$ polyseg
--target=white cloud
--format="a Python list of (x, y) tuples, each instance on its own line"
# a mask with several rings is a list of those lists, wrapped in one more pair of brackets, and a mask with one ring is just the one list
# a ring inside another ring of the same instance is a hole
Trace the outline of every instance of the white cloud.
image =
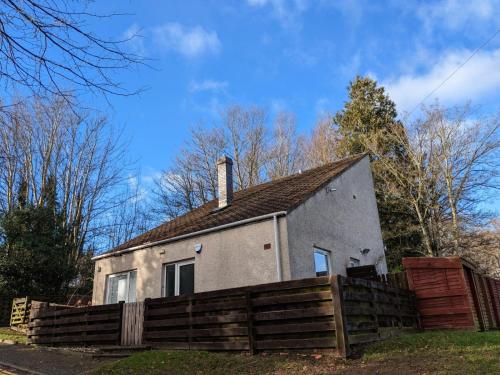
[[(498, 93), (500, 89), (500, 49), (479, 52), (461, 68), (440, 88), (428, 99), (427, 103), (437, 97), (441, 102), (449, 104), (457, 104), (469, 100), (476, 102), (479, 98), (491, 93)], [(462, 50), (458, 51), (450, 51), (444, 54), (431, 69), (423, 73), (408, 74), (386, 80), (382, 82), (391, 97), (396, 103), (400, 112), (412, 110), (418, 104), (437, 87), (471, 55), (471, 50)]]
[(247, 0), (248, 5), (255, 8), (261, 8), (269, 6), (271, 9), (272, 15), (280, 22), (282, 26), (289, 28), (296, 28), (300, 27), (299, 16), (309, 7), (309, 0)]
[(484, 26), (484, 22), (490, 21), (499, 22), (500, 12), (500, 8), (498, 5), (498, 0), (442, 0), (442, 1), (425, 4), (418, 8), (417, 14), (429, 31), (438, 26), (441, 26), (451, 30), (461, 30), (465, 25), (470, 28), (471, 24), (478, 24)]
[(140, 55), (145, 55), (146, 50), (143, 37), (141, 34), (141, 29), (138, 24), (134, 23), (123, 33), (123, 38), (133, 53)]
[(177, 52), (188, 58), (195, 58), (205, 54), (217, 54), (221, 48), (221, 43), (216, 32), (206, 30), (200, 26), (196, 26), (192, 28), (188, 28), (178, 23), (168, 23), (154, 28), (153, 29), (153, 37), (158, 46), (170, 50)]
[(196, 81), (191, 82), (189, 87), (189, 91), (194, 93), (195, 92), (210, 91), (215, 92), (224, 91), (227, 87), (229, 82), (225, 81), (219, 81), (208, 79), (207, 79), (200, 82), (194, 82)]

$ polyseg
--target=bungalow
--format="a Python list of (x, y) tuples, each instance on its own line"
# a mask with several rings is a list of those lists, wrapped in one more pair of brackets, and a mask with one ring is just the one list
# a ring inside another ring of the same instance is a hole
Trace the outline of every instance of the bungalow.
[(170, 296), (332, 274), (346, 274), (346, 267), (375, 264), (379, 273), (386, 273), (386, 263), (369, 159), (366, 155), (358, 155), (233, 193), (232, 160), (224, 156), (218, 163), (218, 190), (219, 198), (138, 236), (108, 252), (93, 258), (95, 265), (93, 305), (112, 303), (119, 301), (131, 302), (164, 296)]

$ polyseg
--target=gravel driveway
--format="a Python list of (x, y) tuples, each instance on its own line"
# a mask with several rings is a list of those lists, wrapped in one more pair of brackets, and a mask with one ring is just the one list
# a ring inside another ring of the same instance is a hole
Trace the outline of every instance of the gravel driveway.
[[(36, 374), (59, 375), (75, 375), (87, 372), (109, 361), (110, 360), (95, 359), (89, 354), (60, 349), (42, 348), (25, 345), (8, 345), (0, 344), (0, 363), (9, 364), (33, 371)], [(24, 373), (19, 371), (19, 375)]]

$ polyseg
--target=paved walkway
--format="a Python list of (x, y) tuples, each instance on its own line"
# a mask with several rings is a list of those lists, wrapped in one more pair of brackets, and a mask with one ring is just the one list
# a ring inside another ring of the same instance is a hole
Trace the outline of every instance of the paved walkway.
[(33, 347), (28, 345), (6, 345), (0, 344), (0, 375), (10, 375), (14, 374), (27, 375), (30, 373), (17, 370), (9, 365), (15, 366), (29, 371), (34, 374), (40, 375), (44, 374), (51, 375), (76, 375), (84, 373), (102, 365), (110, 360), (94, 359), (90, 354), (78, 353), (73, 351)]
[(24, 371), (18, 368), (15, 368), (11, 366), (4, 365), (0, 363), (0, 375), (33, 375), (33, 373), (31, 372)]

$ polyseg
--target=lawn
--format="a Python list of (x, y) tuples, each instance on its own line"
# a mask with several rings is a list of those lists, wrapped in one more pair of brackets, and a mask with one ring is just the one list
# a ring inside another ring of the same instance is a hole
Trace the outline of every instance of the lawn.
[(328, 355), (280, 354), (251, 356), (240, 354), (176, 351), (153, 351), (138, 353), (133, 356), (104, 366), (93, 373), (94, 375), (127, 374), (155, 375), (160, 374), (275, 374), (352, 374), (500, 374), (500, 331), (483, 333), (475, 332), (430, 332), (410, 334), (395, 338), (367, 347), (358, 359), (343, 361)]
[(8, 327), (0, 327), (0, 340), (10, 340), (25, 344), (27, 340), (26, 335), (22, 333), (12, 330)]

